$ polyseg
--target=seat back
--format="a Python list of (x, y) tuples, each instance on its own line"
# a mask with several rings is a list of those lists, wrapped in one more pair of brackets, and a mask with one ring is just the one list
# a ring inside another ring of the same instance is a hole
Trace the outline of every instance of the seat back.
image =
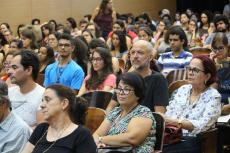
[(170, 84), (168, 88), (169, 94), (170, 97), (172, 93), (177, 89), (182, 86), (186, 84), (188, 84), (188, 80), (179, 80), (177, 81), (176, 81)]
[(112, 97), (112, 93), (111, 92), (101, 91), (92, 91), (94, 92), (89, 92), (82, 95), (81, 97), (85, 98), (88, 102), (90, 107), (95, 107), (103, 109), (106, 109)]
[(164, 118), (161, 114), (154, 112), (153, 111), (153, 115), (156, 121), (156, 141), (155, 145), (154, 150), (158, 151), (162, 151), (163, 145), (164, 132), (165, 128), (165, 122)]
[(199, 48), (191, 48), (190, 51), (193, 55), (205, 55), (209, 56), (210, 52), (211, 54), (211, 49), (207, 48), (197, 47)]
[(187, 79), (187, 75), (186, 70), (185, 68), (181, 69), (178, 69), (170, 71), (166, 76), (167, 82), (168, 80), (168, 85), (169, 85), (173, 82), (179, 80), (183, 80)]
[(93, 107), (89, 107), (87, 113), (85, 122), (85, 126), (89, 129), (92, 134), (93, 134), (103, 121), (106, 115), (106, 114), (105, 110), (98, 108)]
[(217, 128), (213, 128), (215, 129), (211, 129), (207, 131), (203, 132), (197, 135), (201, 138), (202, 152), (203, 153), (216, 153), (217, 147), (217, 135), (218, 131)]

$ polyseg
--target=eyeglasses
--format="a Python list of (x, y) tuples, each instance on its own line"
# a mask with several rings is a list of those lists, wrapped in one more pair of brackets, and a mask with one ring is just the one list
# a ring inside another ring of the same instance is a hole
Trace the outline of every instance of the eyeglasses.
[(123, 94), (128, 95), (131, 91), (135, 91), (132, 89), (124, 89), (120, 88), (116, 88), (114, 89), (115, 93), (119, 94)]
[(190, 72), (197, 74), (200, 72), (205, 72), (205, 71), (200, 69), (196, 67), (193, 67), (187, 66), (186, 69), (189, 73)]
[(67, 43), (65, 44), (60, 44), (59, 42), (58, 47), (63, 48), (61, 47), (67, 48), (71, 46), (72, 45)]
[(93, 58), (92, 57), (91, 62), (102, 62), (104, 60), (102, 58), (98, 57), (97, 58)]
[(210, 49), (216, 53), (224, 51), (225, 47), (224, 46), (221, 46), (219, 47), (212, 48)]

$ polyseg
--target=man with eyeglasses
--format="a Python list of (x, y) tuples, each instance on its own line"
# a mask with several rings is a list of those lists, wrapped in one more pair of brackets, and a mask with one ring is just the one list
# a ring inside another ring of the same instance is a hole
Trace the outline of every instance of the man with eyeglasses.
[(185, 33), (183, 29), (179, 26), (174, 26), (170, 28), (168, 32), (169, 37), (169, 41), (170, 47), (172, 51), (171, 52), (163, 53), (159, 58), (157, 63), (160, 67), (162, 71), (163, 74), (166, 75), (171, 71), (173, 70), (185, 68), (190, 62), (192, 58), (192, 54), (184, 50), (187, 48), (187, 38)]
[(84, 73), (82, 69), (76, 62), (72, 60), (72, 54), (74, 50), (73, 38), (68, 34), (63, 33), (61, 36), (58, 43), (58, 51), (59, 55), (58, 59), (55, 63), (51, 64), (47, 67), (45, 71), (45, 75), (44, 86), (46, 87), (53, 84), (62, 84), (75, 90), (76, 95), (81, 87), (84, 77)]
[(3, 153), (12, 153), (21, 152), (28, 140), (30, 136), (31, 129), (29, 127), (22, 119), (12, 112), (11, 111), (11, 103), (8, 96), (8, 88), (5, 82), (4, 82), (0, 80), (0, 152)]
[[(143, 105), (147, 107), (151, 110), (157, 112), (163, 113), (166, 111), (166, 107), (168, 104), (168, 86), (167, 81), (162, 74), (159, 73), (150, 69), (150, 62), (152, 59), (152, 53), (153, 49), (152, 44), (144, 40), (138, 40), (138, 41), (134, 43), (132, 48), (130, 52), (130, 58), (132, 66), (131, 70), (129, 71), (134, 71), (141, 75), (144, 79), (146, 84), (145, 97), (141, 103)], [(106, 110), (108, 112), (116, 106), (118, 105), (117, 99), (116, 95), (114, 95)], [(124, 94), (128, 94), (130, 91), (126, 90), (122, 90), (121, 92), (120, 90), (116, 92), (119, 92)]]

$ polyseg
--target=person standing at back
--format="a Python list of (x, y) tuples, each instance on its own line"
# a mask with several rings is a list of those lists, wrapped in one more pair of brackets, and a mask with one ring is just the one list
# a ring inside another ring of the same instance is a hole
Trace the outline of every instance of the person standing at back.
[(113, 5), (113, 1), (111, 0), (102, 0), (100, 6), (96, 8), (93, 14), (92, 15), (91, 21), (94, 21), (100, 28), (102, 32), (102, 37), (106, 40), (110, 31), (112, 31), (112, 23), (116, 21), (116, 12), (114, 10)]

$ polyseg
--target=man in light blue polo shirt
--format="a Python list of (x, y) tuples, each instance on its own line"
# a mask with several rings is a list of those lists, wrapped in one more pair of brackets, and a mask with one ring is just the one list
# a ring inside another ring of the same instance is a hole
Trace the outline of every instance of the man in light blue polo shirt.
[(16, 153), (21, 152), (28, 140), (30, 136), (31, 131), (32, 131), (26, 123), (19, 117), (15, 114), (10, 111), (10, 107), (11, 105), (10, 101), (8, 97), (8, 88), (5, 82), (1, 81), (0, 82), (0, 152), (3, 153)]
[(61, 38), (59, 39), (58, 50), (59, 54), (58, 61), (54, 62), (56, 63), (51, 64), (47, 67), (45, 71), (45, 75), (44, 86), (46, 87), (52, 84), (60, 83), (73, 89), (78, 93), (79, 90), (82, 84), (84, 77), (84, 73), (82, 69), (76, 62), (72, 60), (72, 53), (74, 50), (74, 46), (72, 42), (72, 38), (73, 39), (69, 34), (62, 34)]
[(163, 53), (159, 58), (157, 64), (161, 67), (162, 71), (162, 72), (165, 76), (169, 71), (177, 69), (185, 68), (190, 62), (192, 58), (192, 54), (184, 50), (187, 46), (187, 38), (185, 33), (183, 29), (179, 26), (174, 26), (170, 28), (168, 32), (169, 36), (169, 39), (170, 47), (172, 51), (167, 53)]

